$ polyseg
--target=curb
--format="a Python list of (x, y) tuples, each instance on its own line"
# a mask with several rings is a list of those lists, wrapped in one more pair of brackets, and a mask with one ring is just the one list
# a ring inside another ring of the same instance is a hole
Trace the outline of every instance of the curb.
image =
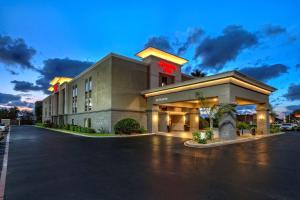
[(49, 130), (63, 133), (68, 134), (69, 134), (82, 137), (93, 138), (122, 138), (137, 137), (146, 136), (155, 135), (155, 133), (148, 133), (140, 134), (124, 135), (119, 135), (103, 136), (96, 136), (84, 135), (72, 132), (70, 132), (63, 130), (54, 129), (43, 127), (35, 126), (35, 127), (43, 129), (45, 129)]
[(256, 136), (249, 138), (245, 138), (233, 140), (224, 141), (207, 144), (200, 144), (196, 143), (192, 140), (189, 140), (184, 142), (184, 146), (186, 146), (192, 148), (210, 148), (215, 147), (228, 145), (233, 144), (235, 144), (247, 142), (259, 140), (264, 138), (276, 136), (281, 135), (287, 133), (285, 132), (281, 132), (279, 133), (270, 134), (266, 135)]

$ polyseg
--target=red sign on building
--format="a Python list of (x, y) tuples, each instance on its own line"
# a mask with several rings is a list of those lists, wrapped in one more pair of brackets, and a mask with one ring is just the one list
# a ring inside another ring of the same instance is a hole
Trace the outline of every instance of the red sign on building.
[(176, 65), (174, 65), (170, 63), (163, 61), (159, 61), (158, 64), (162, 69), (163, 71), (164, 72), (168, 74), (173, 74), (175, 70), (176, 71), (178, 70)]
[(58, 92), (59, 88), (59, 83), (55, 83), (57, 84), (53, 85), (53, 91), (54, 93)]

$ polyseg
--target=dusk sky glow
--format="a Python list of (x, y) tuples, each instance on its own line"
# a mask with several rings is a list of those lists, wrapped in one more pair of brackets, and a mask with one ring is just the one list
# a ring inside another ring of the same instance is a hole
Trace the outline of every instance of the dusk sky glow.
[(180, 56), (190, 61), (183, 66), (184, 72), (188, 73), (197, 68), (202, 70), (209, 75), (235, 69), (260, 80), (278, 89), (271, 97), (270, 101), (275, 111), (279, 113), (289, 112), (300, 107), (300, 2), (295, 0), (275, 1), (183, 1), (115, 1), (37, 1), (33, 0), (23, 1), (10, 0), (0, 2), (0, 106), (9, 106), (32, 107), (35, 101), (43, 99), (50, 80), (55, 76), (68, 76), (73, 77), (106, 55), (111, 52), (138, 59), (135, 54), (147, 46), (153, 46)]

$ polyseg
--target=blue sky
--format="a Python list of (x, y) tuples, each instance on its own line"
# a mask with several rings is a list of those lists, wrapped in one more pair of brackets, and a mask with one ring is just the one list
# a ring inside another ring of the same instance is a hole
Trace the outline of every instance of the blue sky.
[[(300, 107), (300, 66), (300, 39), (300, 3), (296, 1), (207, 1), (128, 1), (121, 2), (102, 1), (16, 1), (12, 0), (0, 2), (0, 51), (1, 49), (1, 37), (7, 47), (0, 54), (0, 95), (0, 105), (7, 105), (31, 106), (33, 101), (46, 97), (42, 90), (46, 87), (41, 81), (47, 81), (55, 72), (53, 65), (71, 66), (64, 73), (75, 72), (98, 60), (110, 52), (114, 52), (134, 58), (134, 54), (148, 44), (166, 47), (174, 53), (186, 43), (188, 48), (180, 55), (191, 61), (185, 67), (188, 73), (192, 69), (198, 68), (210, 74), (235, 69), (241, 69), (253, 76), (259, 77), (266, 83), (278, 88), (277, 92), (272, 95), (271, 101), (276, 110), (281, 112), (295, 108)], [(11, 44), (17, 46), (14, 50), (24, 56), (22, 60), (14, 60), (7, 48)], [(21, 45), (15, 45), (18, 38), (22, 39)], [(196, 31), (195, 40), (188, 40)], [(72, 69), (74, 62), (78, 64), (78, 69)], [(213, 51), (208, 49), (214, 47)]]

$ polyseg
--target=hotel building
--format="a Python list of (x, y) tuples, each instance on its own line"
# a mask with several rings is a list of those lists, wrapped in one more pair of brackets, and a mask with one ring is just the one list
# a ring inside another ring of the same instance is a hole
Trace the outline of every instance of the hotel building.
[[(43, 122), (50, 121), (56, 124), (71, 124), (90, 127), (96, 130), (103, 129), (112, 132), (115, 123), (124, 118), (131, 118), (135, 119), (150, 132), (163, 132), (188, 130), (192, 131), (199, 128), (199, 112), (200, 104), (195, 94), (200, 91), (212, 105), (219, 103), (232, 103), (240, 105), (256, 104), (257, 114), (257, 134), (269, 134), (269, 95), (276, 89), (263, 83), (246, 76), (236, 71), (227, 72), (205, 77), (197, 78), (186, 75), (181, 72), (181, 67), (188, 61), (180, 57), (165, 52), (155, 48), (149, 47), (136, 54), (141, 60), (134, 59), (112, 53), (106, 56), (92, 66), (75, 77), (55, 77), (50, 83), (49, 90), (53, 93), (43, 100)], [(219, 136), (224, 139), (231, 139), (236, 137), (235, 124), (235, 115), (224, 115), (219, 122)]]

